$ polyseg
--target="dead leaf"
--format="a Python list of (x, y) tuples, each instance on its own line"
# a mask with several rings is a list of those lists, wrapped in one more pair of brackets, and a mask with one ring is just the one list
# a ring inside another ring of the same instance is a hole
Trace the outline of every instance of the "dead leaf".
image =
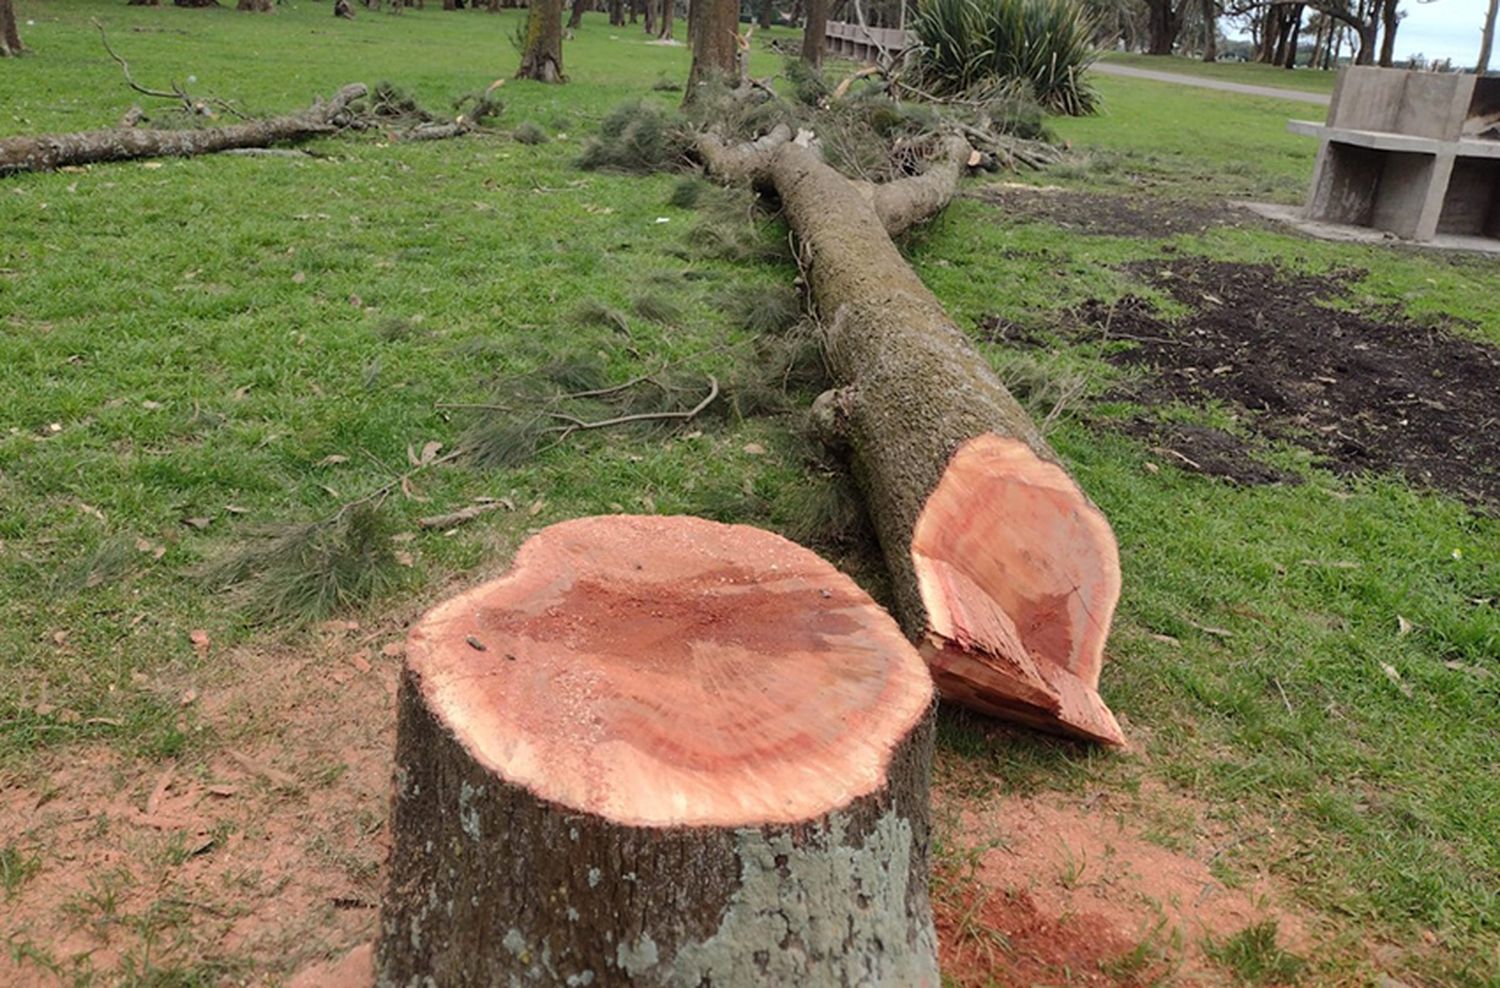
[(1184, 619), (1185, 623), (1194, 628), (1203, 632), (1214, 636), (1226, 638), (1233, 637), (1233, 633), (1228, 630), (1204, 625), (1189, 619)]
[(82, 722), (82, 716), (77, 711), (66, 707), (56, 709), (56, 720), (64, 724), (76, 724)]
[(199, 695), (198, 691), (194, 688), (190, 688), (181, 695), (179, 702), (180, 706), (185, 707), (192, 705), (198, 699)]
[(341, 464), (347, 462), (349, 458), (347, 456), (338, 454), (330, 454), (319, 461), (316, 465), (320, 466), (335, 465)]
[(1411, 622), (1399, 613), (1397, 616), (1398, 636), (1404, 636), (1410, 633), (1414, 627)]
[(70, 634), (70, 630), (57, 630), (52, 633), (52, 639), (55, 645), (60, 647), (66, 645)]
[(755, 456), (764, 455), (766, 451), (765, 447), (758, 443), (751, 442), (746, 444), (742, 448), (743, 452), (749, 455)]
[(141, 403), (141, 407), (147, 410), (160, 410), (163, 406), (162, 404), (153, 400), (143, 400)]
[(386, 657), (391, 658), (399, 657), (404, 654), (405, 647), (403, 642), (389, 642), (381, 648), (381, 654)]
[(466, 643), (472, 648), (478, 651), (487, 651), (487, 646), (474, 635), (468, 635), (465, 639)]
[(242, 515), (249, 513), (249, 509), (233, 504), (227, 504), (225, 507), (225, 511), (232, 514)]
[(489, 500), (485, 502), (474, 504), (450, 513), (419, 518), (418, 527), (424, 529), (450, 529), (479, 517), (488, 512), (509, 506), (503, 501)]
[(320, 630), (327, 632), (340, 633), (356, 631), (361, 627), (358, 621), (335, 619), (322, 622), (318, 626)]
[(540, 514), (546, 505), (545, 499), (538, 499), (529, 506), (528, 511), (529, 516), (534, 517)]
[(40, 717), (47, 717), (53, 714), (57, 708), (52, 704), (43, 702), (35, 705), (33, 709), (34, 713)]
[(403, 550), (398, 550), (394, 552), (394, 558), (398, 565), (405, 567), (414, 567), (414, 557), (409, 551)]
[(357, 308), (363, 308), (364, 303), (361, 297), (357, 294), (351, 294), (348, 300), (350, 305)]
[(1172, 636), (1159, 633), (1149, 633), (1149, 637), (1157, 641), (1174, 646), (1180, 646), (1180, 640)]
[(1403, 694), (1409, 698), (1413, 696), (1413, 691), (1410, 685), (1403, 682), (1402, 678), (1398, 670), (1393, 666), (1388, 663), (1382, 662), (1380, 664), (1382, 671), (1389, 680), (1398, 687)]
[(101, 522), (106, 522), (106, 518), (102, 511), (95, 507), (84, 502), (79, 501), (78, 506), (83, 513), (87, 514)]
[(296, 271), (293, 275), (291, 279), (294, 284), (303, 284), (306, 280), (306, 274), (302, 271)]
[(202, 531), (211, 525), (211, 518), (200, 516), (194, 516), (192, 517), (186, 517), (182, 519), (182, 523), (188, 526)]
[(175, 765), (169, 765), (158, 778), (146, 800), (145, 807), (145, 813), (149, 816), (155, 816), (161, 807), (161, 803), (170, 787), (175, 771)]
[(138, 538), (135, 543), (135, 546), (138, 551), (151, 555), (153, 559), (160, 559), (165, 554), (166, 550), (165, 546), (156, 544), (144, 538)]
[(372, 667), (368, 657), (368, 652), (362, 650), (352, 654), (349, 658), (350, 663), (361, 673), (367, 673), (371, 671)]
[(291, 775), (264, 764), (233, 748), (225, 749), (225, 753), (247, 771), (262, 777), (274, 785), (284, 787), (292, 787), (296, 785), (296, 779)]
[(208, 633), (203, 629), (193, 629), (189, 634), (189, 639), (195, 652), (200, 657), (206, 656), (211, 646), (211, 639)]

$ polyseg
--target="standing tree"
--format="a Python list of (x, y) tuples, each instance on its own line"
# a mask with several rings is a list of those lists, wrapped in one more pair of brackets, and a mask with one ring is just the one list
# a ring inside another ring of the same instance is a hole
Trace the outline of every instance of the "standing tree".
[(274, 12), (274, 0), (238, 0), (236, 9), (240, 11), (261, 12)]
[(17, 29), (12, 0), (0, 0), (0, 57), (17, 56), (21, 54), (24, 49)]
[(1209, 63), (1217, 61), (1218, 9), (1216, 0), (1202, 0), (1201, 13), (1203, 24), (1204, 38), (1202, 60)]
[(659, 40), (666, 41), (674, 40), (675, 0), (661, 0), (661, 18)]
[(713, 80), (726, 81), (733, 85), (738, 83), (738, 55), (740, 48), (738, 30), (739, 0), (696, 0), (690, 6), (689, 35), (692, 51), (692, 63), (684, 102), (692, 101), (700, 87)]
[(562, 0), (533, 0), (528, 10), (522, 61), (517, 77), (552, 83), (567, 81), (563, 71), (562, 46)]
[(1166, 55), (1171, 54), (1184, 24), (1190, 0), (1179, 0), (1174, 4), (1173, 0), (1147, 0), (1148, 16), (1148, 42), (1147, 53), (1154, 55)]
[(1400, 21), (1405, 17), (1404, 13), (1398, 10), (1399, 0), (1380, 0), (1379, 8), (1381, 22), (1384, 33), (1380, 54), (1379, 65), (1383, 67), (1392, 67), (1394, 60), (1394, 46)]
[(801, 52), (801, 60), (815, 68), (821, 66), (822, 55), (825, 48), (829, 0), (807, 0), (806, 13)]
[(1485, 23), (1483, 28), (1481, 47), (1476, 67), (1476, 72), (1482, 74), (1487, 72), (1492, 52), (1497, 18), (1497, 9), (1500, 9), (1500, 0), (1489, 0)]
[(577, 30), (581, 25), (581, 18), (588, 0), (573, 0), (570, 15), (566, 26), (570, 30)]

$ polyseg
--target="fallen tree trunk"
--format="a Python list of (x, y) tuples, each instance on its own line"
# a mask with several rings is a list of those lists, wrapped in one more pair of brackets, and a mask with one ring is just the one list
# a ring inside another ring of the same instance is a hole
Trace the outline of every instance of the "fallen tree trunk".
[(721, 985), (938, 986), (934, 934), (926, 887), (932, 688), (921, 662), (894, 622), (849, 579), (809, 552), (765, 531), (686, 518), (610, 516), (569, 521), (546, 529), (522, 546), (511, 574), (438, 605), (411, 630), (400, 691), (389, 882), (375, 954), (376, 984)]
[(895, 609), (904, 629), (917, 643), (945, 698), (993, 715), (1110, 744), (1124, 744), (1123, 733), (1097, 691), (1105, 641), (1121, 585), (1117, 549), (1108, 521), (1073, 481), (1039, 431), (892, 244), (891, 235), (933, 214), (950, 199), (971, 152), (963, 140), (949, 140), (930, 173), (877, 187), (853, 182), (823, 162), (805, 134), (792, 141), (784, 130), (754, 145), (728, 148), (711, 136), (698, 144), (709, 171), (773, 187), (799, 242), (835, 390), (820, 397), (814, 409), (825, 435), (846, 446), (893, 581)]
[(62, 167), (112, 161), (173, 156), (189, 156), (226, 150), (295, 142), (334, 132), (348, 123), (349, 104), (367, 93), (364, 84), (345, 85), (327, 102), (320, 100), (300, 114), (251, 121), (213, 128), (174, 130), (118, 128), (78, 133), (0, 138), (0, 174), (52, 170)]

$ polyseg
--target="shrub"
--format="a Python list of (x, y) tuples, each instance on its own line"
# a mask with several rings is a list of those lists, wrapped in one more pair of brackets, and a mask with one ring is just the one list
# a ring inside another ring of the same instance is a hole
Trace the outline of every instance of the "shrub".
[(1013, 80), (1029, 83), (1039, 104), (1054, 112), (1080, 116), (1095, 111), (1098, 97), (1083, 75), (1098, 55), (1092, 43), (1094, 28), (1092, 18), (1076, 0), (924, 0), (912, 24), (921, 46), (916, 56), (924, 85), (942, 96)]

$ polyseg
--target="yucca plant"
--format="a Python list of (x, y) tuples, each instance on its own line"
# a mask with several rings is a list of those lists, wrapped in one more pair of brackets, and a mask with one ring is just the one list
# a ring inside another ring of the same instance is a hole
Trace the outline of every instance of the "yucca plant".
[(940, 95), (951, 95), (999, 81), (1022, 81), (1030, 86), (1038, 102), (1051, 111), (1077, 116), (1094, 112), (1098, 95), (1084, 79), (1085, 71), (1099, 55), (1092, 42), (1094, 27), (1091, 17), (1077, 0), (923, 0), (912, 24), (921, 46), (916, 57), (925, 88)]

